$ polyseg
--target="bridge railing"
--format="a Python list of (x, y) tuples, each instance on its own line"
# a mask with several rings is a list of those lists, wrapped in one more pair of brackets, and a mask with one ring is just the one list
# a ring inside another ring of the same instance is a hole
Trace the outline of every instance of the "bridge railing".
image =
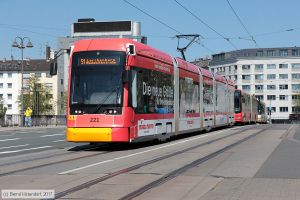
[[(66, 125), (66, 116), (64, 115), (33, 115), (32, 118), (32, 126), (45, 126), (52, 125), (56, 126), (61, 125)], [(15, 115), (5, 115), (4, 117), (0, 118), (0, 125), (1, 127), (16, 126), (21, 126), (21, 115), (13, 114)]]

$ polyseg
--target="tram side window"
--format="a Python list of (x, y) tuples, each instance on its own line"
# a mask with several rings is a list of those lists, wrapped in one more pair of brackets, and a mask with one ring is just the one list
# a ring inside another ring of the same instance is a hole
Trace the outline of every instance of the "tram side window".
[(161, 113), (159, 114), (174, 113), (174, 97), (173, 80), (173, 76), (163, 73), (157, 71), (140, 68), (134, 68), (137, 72), (137, 107), (135, 110), (136, 113), (144, 114), (149, 113)]
[(179, 99), (180, 115), (183, 116), (184, 114), (195, 113), (199, 113), (200, 111), (200, 104), (199, 87), (199, 83), (195, 82), (194, 82), (192, 78), (180, 78), (179, 83)]
[(203, 86), (203, 104), (204, 104), (203, 108), (204, 113), (207, 112), (213, 112), (213, 85), (208, 83), (204, 81)]
[[(217, 102), (216, 104), (218, 113), (219, 112), (226, 112), (226, 108), (228, 102), (226, 100), (226, 85), (222, 83), (218, 82), (217, 83), (217, 93), (216, 91), (217, 97)], [(223, 103), (226, 102), (227, 102), (227, 103)]]

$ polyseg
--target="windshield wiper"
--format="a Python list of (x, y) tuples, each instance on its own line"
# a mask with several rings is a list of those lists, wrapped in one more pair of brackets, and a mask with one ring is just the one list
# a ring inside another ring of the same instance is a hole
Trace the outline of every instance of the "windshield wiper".
[(113, 90), (108, 94), (107, 95), (101, 103), (97, 104), (97, 106), (94, 112), (92, 113), (95, 114), (102, 108), (102, 107), (105, 102), (110, 98), (112, 94), (117, 93), (117, 97), (118, 95), (119, 87), (118, 87)]

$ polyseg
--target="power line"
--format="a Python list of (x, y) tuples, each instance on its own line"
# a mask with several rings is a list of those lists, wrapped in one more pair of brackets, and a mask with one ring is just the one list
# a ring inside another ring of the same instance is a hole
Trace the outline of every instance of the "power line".
[[(128, 4), (134, 8), (138, 10), (149, 17), (158, 22), (164, 26), (174, 31), (178, 34), (183, 34), (183, 33), (170, 26), (164, 22), (158, 19), (152, 15), (143, 10), (135, 5), (126, 0), (123, 0), (124, 2)], [(195, 43), (199, 44), (201, 46), (205, 49), (211, 52), (212, 53), (214, 52), (208, 48), (203, 44), (198, 41), (195, 41)], [(188, 36), (186, 39), (190, 40), (190, 39)]]
[(16, 30), (23, 31), (31, 33), (38, 35), (42, 35), (45, 36), (45, 35), (50, 37), (54, 37), (57, 38), (58, 36), (47, 33), (42, 33), (29, 30), (20, 28), (17, 28), (8, 26), (6, 27), (1, 27), (4, 28)]
[(126, 0), (123, 0), (124, 2), (130, 5), (144, 14), (158, 22), (163, 25), (179, 34), (184, 34), (174, 28), (165, 23), (160, 20), (149, 14), (145, 11), (143, 10), (131, 3)]
[(229, 0), (226, 0), (231, 9), (240, 23), (249, 36), (256, 46), (257, 47), (259, 47), (255, 39), (254, 40), (254, 36), (250, 34), (250, 33), (244, 24), (241, 19), (236, 12), (230, 3)]
[(300, 28), (292, 28), (288, 29), (282, 30), (270, 32), (258, 34), (255, 36), (257, 37), (269, 35), (281, 33), (295, 31), (300, 29)]
[(4, 26), (17, 27), (33, 28), (36, 29), (41, 29), (45, 30), (43, 29), (53, 30), (60, 31), (65, 30), (63, 31), (68, 31), (68, 29), (64, 28), (49, 27), (41, 26), (25, 25), (14, 24), (10, 24), (0, 23), (0, 26)]
[(238, 49), (230, 40), (230, 38), (226, 37), (217, 31), (208, 24), (205, 22), (199, 17), (187, 8), (182, 4), (176, 0), (174, 0), (176, 3), (189, 13), (199, 21), (207, 27), (218, 35), (233, 46), (236, 50)]

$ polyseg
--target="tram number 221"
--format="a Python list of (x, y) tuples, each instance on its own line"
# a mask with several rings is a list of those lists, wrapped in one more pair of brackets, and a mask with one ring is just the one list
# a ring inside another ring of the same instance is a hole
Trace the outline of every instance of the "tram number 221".
[(90, 122), (99, 122), (99, 118), (90, 118)]

